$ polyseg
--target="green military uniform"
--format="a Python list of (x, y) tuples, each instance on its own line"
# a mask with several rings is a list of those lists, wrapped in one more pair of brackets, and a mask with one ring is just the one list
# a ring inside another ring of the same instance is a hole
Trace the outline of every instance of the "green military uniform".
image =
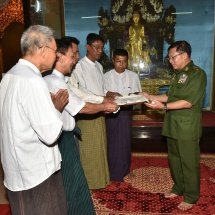
[(185, 100), (189, 102), (193, 105), (191, 108), (175, 110), (169, 110), (166, 112), (162, 134), (167, 137), (168, 151), (168, 156), (171, 174), (174, 182), (172, 192), (178, 195), (183, 195), (185, 202), (192, 204), (196, 203), (200, 195), (200, 155), (199, 142), (202, 132), (202, 106), (205, 93), (206, 83), (206, 75), (204, 71), (195, 65), (194, 65), (192, 61), (182, 69), (176, 73), (170, 85), (169, 91), (167, 93), (168, 99), (167, 103), (174, 102), (180, 100)]

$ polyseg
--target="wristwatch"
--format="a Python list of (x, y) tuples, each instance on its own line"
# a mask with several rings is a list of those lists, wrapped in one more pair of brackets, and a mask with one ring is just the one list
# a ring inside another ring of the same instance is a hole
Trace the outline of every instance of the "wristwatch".
[(167, 105), (167, 103), (164, 103), (164, 107), (163, 110), (167, 111), (168, 110)]

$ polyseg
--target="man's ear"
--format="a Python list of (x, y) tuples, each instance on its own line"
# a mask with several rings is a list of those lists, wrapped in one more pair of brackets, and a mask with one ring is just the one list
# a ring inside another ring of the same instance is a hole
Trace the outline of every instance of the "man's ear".
[(45, 53), (45, 48), (47, 48), (43, 46), (43, 48), (42, 46), (39, 50), (42, 57), (44, 59), (46, 51)]
[(187, 53), (185, 51), (182, 55), (183, 59), (185, 59), (189, 58)]
[(57, 54), (56, 61), (62, 63), (63, 61), (63, 54), (57, 52)]
[(91, 45), (86, 44), (86, 46), (87, 52), (89, 50), (90, 46)]

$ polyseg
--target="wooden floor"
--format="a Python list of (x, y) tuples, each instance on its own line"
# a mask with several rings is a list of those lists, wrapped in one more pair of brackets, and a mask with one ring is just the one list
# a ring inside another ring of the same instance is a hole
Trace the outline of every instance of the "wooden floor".
[[(132, 152), (167, 152), (167, 149), (166, 138), (161, 135), (162, 127), (162, 115), (160, 112), (156, 114), (156, 112), (151, 113), (153, 112), (148, 113), (144, 112), (146, 110), (142, 110), (141, 114), (146, 114), (150, 115), (151, 118), (155, 116), (155, 122), (157, 119), (158, 123), (158, 126), (152, 125), (154, 126), (150, 126), (150, 123), (146, 123), (142, 125), (138, 126), (136, 125), (132, 127)], [(208, 127), (203, 127), (203, 132), (202, 137), (200, 141), (200, 146), (201, 152), (208, 153), (215, 153), (215, 126), (210, 126), (211, 127), (206, 126)], [(140, 113), (141, 112), (135, 112), (134, 115), (140, 115)], [(214, 124), (215, 125), (215, 121)]]

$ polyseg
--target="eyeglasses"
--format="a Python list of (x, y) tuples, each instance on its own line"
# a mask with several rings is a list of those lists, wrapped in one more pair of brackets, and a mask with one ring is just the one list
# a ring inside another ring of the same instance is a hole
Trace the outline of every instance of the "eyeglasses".
[(97, 52), (99, 50), (103, 51), (104, 47), (94, 46), (96, 45), (89, 45), (95, 48)]
[(167, 57), (167, 59), (168, 61), (173, 60), (174, 61), (176, 57), (186, 52), (181, 52), (183, 53), (180, 53), (170, 57)]
[(46, 47), (54, 51), (56, 55), (58, 51), (59, 50), (56, 50), (46, 45), (47, 46), (42, 46), (38, 48), (41, 49), (42, 47)]
[(55, 53), (56, 54), (58, 50), (56, 50), (48, 46), (44, 46), (54, 51)]

